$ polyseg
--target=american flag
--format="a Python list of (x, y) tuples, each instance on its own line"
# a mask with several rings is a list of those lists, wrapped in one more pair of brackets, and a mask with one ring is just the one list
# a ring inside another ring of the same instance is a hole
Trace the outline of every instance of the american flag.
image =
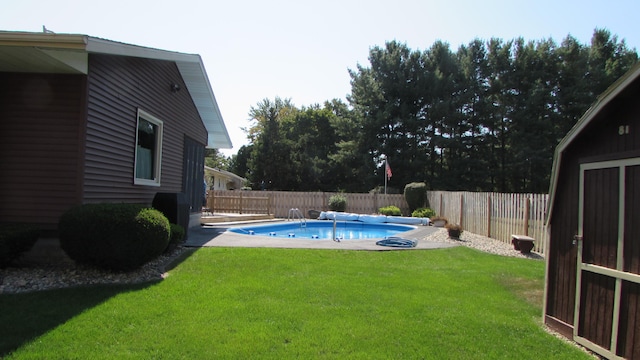
[(390, 179), (392, 176), (392, 172), (390, 166), (387, 159), (386, 161), (385, 159), (385, 168), (387, 179)]

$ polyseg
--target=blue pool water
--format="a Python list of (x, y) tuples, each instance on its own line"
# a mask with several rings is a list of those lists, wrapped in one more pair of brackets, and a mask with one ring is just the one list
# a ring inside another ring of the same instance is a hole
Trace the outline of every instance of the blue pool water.
[[(305, 226), (298, 221), (284, 223), (263, 225), (247, 226), (229, 229), (229, 231), (240, 234), (259, 236), (271, 236), (289, 238), (315, 239), (322, 240), (332, 239), (333, 227), (333, 221), (308, 221)], [(415, 229), (414, 226), (383, 223), (383, 224), (374, 223), (374, 224), (349, 221), (338, 221), (336, 224), (336, 237), (341, 240), (352, 240), (367, 239), (384, 238), (392, 236), (396, 236), (400, 233)]]

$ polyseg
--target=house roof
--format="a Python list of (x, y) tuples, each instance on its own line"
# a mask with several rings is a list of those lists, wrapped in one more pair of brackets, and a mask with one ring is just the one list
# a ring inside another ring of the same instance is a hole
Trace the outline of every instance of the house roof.
[(232, 148), (232, 144), (213, 92), (202, 60), (199, 55), (175, 52), (127, 44), (80, 34), (65, 34), (0, 31), (0, 72), (26, 72), (72, 74), (88, 74), (88, 54), (92, 53), (135, 57), (171, 61), (175, 62), (206, 129), (208, 133), (208, 148)]
[(622, 76), (600, 95), (592, 105), (578, 121), (574, 126), (560, 142), (555, 150), (551, 178), (547, 216), (547, 223), (551, 219), (559, 177), (559, 173), (563, 154), (567, 148), (598, 115), (602, 109), (606, 106), (631, 84), (640, 78), (640, 63), (639, 63)]
[(213, 173), (227, 178), (233, 180), (238, 181), (242, 183), (243, 183), (248, 180), (247, 179), (228, 171), (223, 170), (206, 166), (204, 166), (204, 169)]

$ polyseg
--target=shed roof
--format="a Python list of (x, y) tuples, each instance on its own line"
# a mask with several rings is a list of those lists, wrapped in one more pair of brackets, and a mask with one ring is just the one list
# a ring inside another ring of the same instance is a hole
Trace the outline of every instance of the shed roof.
[(171, 61), (175, 62), (206, 129), (208, 133), (208, 140), (207, 147), (214, 148), (232, 148), (232, 144), (213, 92), (201, 57), (197, 54), (189, 54), (169, 51), (139, 46), (78, 34), (41, 33), (0, 31), (0, 72), (25, 72), (75, 74), (88, 74), (88, 54), (92, 53), (135, 57)]
[(635, 81), (640, 78), (640, 63), (638, 63), (603, 92), (561, 141), (555, 149), (550, 185), (547, 218), (547, 224), (551, 218), (556, 195), (557, 186), (558, 186), (560, 168), (563, 154), (566, 149), (597, 116), (602, 109), (606, 106), (631, 84)]

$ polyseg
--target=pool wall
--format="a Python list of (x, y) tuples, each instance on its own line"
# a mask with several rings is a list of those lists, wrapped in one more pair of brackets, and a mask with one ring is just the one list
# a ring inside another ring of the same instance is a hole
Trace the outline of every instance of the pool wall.
[(331, 239), (335, 236), (337, 238), (347, 240), (356, 240), (380, 238), (384, 238), (397, 235), (408, 231), (415, 230), (415, 226), (406, 224), (376, 223), (367, 223), (351, 221), (341, 221), (335, 224), (335, 234), (334, 231), (334, 221), (329, 221), (310, 220), (305, 222), (296, 221), (273, 224), (237, 227), (229, 229), (230, 232), (243, 235), (252, 235), (259, 236), (300, 238), (324, 240)]

